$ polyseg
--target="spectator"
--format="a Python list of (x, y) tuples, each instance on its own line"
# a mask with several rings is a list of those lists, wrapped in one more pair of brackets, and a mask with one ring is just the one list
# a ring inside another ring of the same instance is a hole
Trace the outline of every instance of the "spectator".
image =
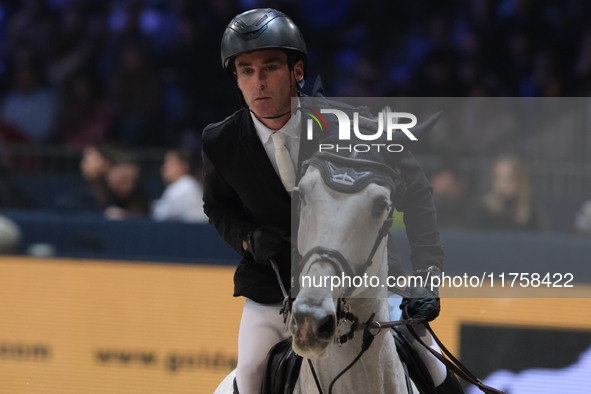
[(90, 2), (74, 1), (67, 1), (55, 6), (57, 10), (56, 37), (48, 45), (50, 52), (46, 61), (46, 67), (48, 78), (54, 87), (60, 90), (80, 69), (96, 64), (104, 27), (101, 21), (101, 16), (94, 13)]
[(135, 157), (128, 153), (123, 153), (111, 166), (107, 172), (106, 177), (106, 182), (110, 199), (105, 210), (105, 215), (108, 219), (119, 220), (134, 216), (149, 214), (149, 208), (146, 196), (140, 182), (140, 167)]
[(81, 147), (99, 143), (105, 141), (110, 128), (111, 119), (107, 102), (102, 99), (99, 90), (99, 82), (94, 76), (87, 72), (79, 72), (68, 81), (64, 99), (58, 118), (57, 125), (57, 133), (62, 141), (71, 146), (77, 147)]
[[(27, 0), (19, 2), (19, 7), (15, 7), (13, 14), (7, 13), (9, 17), (6, 23), (5, 41), (3, 44), (4, 49), (8, 54), (13, 56), (26, 43), (37, 54), (41, 56), (47, 55), (56, 36), (57, 22), (56, 16), (46, 0)], [(10, 2), (3, 2), (6, 7), (7, 12), (10, 8)]]
[(575, 217), (574, 224), (575, 231), (580, 234), (591, 235), (591, 200), (586, 200), (582, 205), (580, 209), (577, 213)]
[(66, 210), (101, 211), (105, 209), (111, 200), (110, 192), (107, 186), (106, 180), (106, 176), (112, 165), (117, 155), (117, 148), (106, 144), (100, 144), (96, 145), (89, 145), (84, 148), (82, 158), (80, 164), (80, 170), (84, 183), (74, 190), (66, 192), (56, 198), (55, 205), (57, 208)]
[(490, 181), (490, 190), (477, 205), (472, 216), (472, 222), (473, 226), (484, 229), (501, 230), (532, 231), (543, 231), (547, 229), (545, 215), (533, 204), (529, 176), (525, 166), (520, 159), (514, 156), (503, 156), (498, 159), (492, 167)]
[(161, 97), (159, 77), (155, 69), (151, 67), (149, 52), (141, 44), (131, 43), (123, 47), (120, 53), (118, 66), (109, 81), (110, 97), (114, 119), (114, 129), (115, 137), (120, 141), (127, 144), (147, 144), (155, 141), (158, 128), (156, 124), (159, 119), (159, 109)]
[(22, 134), (29, 140), (33, 142), (49, 142), (52, 137), (52, 131), (58, 103), (56, 95), (52, 89), (43, 84), (43, 71), (38, 61), (30, 56), (27, 52), (23, 51), (17, 60), (12, 89), (7, 94), (0, 106), (0, 117), (13, 126), (19, 129)]
[(445, 165), (432, 176), (430, 180), (433, 190), (433, 197), (436, 209), (438, 225), (442, 227), (460, 228), (466, 225), (466, 205), (468, 198), (468, 190), (467, 186), (461, 177), (457, 168), (452, 165)]
[(167, 220), (174, 220), (188, 222), (207, 222), (209, 218), (203, 213), (202, 187), (195, 177), (198, 169), (197, 161), (191, 151), (180, 149), (172, 149), (167, 152), (165, 158), (161, 171), (162, 177), (167, 186), (162, 196), (159, 200), (155, 201), (152, 212), (152, 217), (156, 220), (160, 221)]

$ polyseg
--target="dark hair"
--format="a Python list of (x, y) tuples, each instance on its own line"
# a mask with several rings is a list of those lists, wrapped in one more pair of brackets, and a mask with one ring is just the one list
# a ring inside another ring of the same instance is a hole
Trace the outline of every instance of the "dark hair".
[(197, 154), (192, 150), (188, 148), (175, 148), (177, 149), (172, 149), (167, 152), (175, 154), (180, 161), (188, 166), (189, 174), (195, 174), (201, 169), (201, 164), (200, 155)]

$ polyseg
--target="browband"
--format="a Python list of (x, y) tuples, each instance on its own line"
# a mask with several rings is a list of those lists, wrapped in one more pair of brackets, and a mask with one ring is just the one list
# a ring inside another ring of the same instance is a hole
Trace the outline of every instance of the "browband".
[(352, 159), (327, 152), (319, 152), (304, 163), (304, 171), (307, 166), (311, 165), (319, 169), (322, 177), (327, 186), (336, 191), (346, 193), (357, 193), (372, 183), (382, 184), (391, 188), (393, 194), (396, 190), (396, 180), (400, 177), (395, 171), (386, 165), (378, 162), (356, 158)]

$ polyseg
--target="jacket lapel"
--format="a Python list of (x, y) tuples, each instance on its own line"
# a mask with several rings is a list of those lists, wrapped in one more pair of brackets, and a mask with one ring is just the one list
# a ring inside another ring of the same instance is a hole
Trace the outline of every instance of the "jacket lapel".
[(282, 183), (280, 178), (275, 171), (254, 126), (249, 110), (245, 110), (243, 116), (244, 116), (243, 120), (244, 124), (248, 125), (244, 130), (243, 140), (246, 146), (245, 147), (246, 156), (243, 161), (245, 164), (257, 170), (260, 174), (256, 177), (264, 180), (268, 187), (272, 188), (274, 190), (281, 190), (287, 197), (289, 195)]

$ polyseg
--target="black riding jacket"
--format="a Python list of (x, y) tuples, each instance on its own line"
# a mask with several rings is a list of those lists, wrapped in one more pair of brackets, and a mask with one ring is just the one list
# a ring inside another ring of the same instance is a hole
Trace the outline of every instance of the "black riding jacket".
[[(225, 241), (242, 257), (234, 276), (234, 296), (245, 296), (257, 302), (268, 304), (280, 302), (283, 297), (274, 272), (271, 267), (257, 264), (250, 254), (244, 252), (242, 245), (248, 234), (260, 226), (277, 227), (287, 233), (291, 233), (291, 197), (286, 191), (271, 164), (256, 131), (248, 109), (242, 108), (221, 122), (208, 125), (203, 132), (204, 209), (210, 221)], [(392, 153), (386, 156), (386, 165), (399, 168), (406, 187), (404, 194), (397, 205), (397, 210), (404, 213), (404, 221), (411, 250), (411, 261), (415, 269), (425, 269), (431, 266), (443, 267), (443, 253), (437, 225), (431, 187), (425, 175), (412, 154), (405, 148), (402, 153)], [(290, 263), (291, 251), (287, 249), (278, 263), (283, 283), (289, 288), (291, 272)], [(300, 163), (318, 149), (317, 143), (308, 143), (301, 138), (299, 159)]]

